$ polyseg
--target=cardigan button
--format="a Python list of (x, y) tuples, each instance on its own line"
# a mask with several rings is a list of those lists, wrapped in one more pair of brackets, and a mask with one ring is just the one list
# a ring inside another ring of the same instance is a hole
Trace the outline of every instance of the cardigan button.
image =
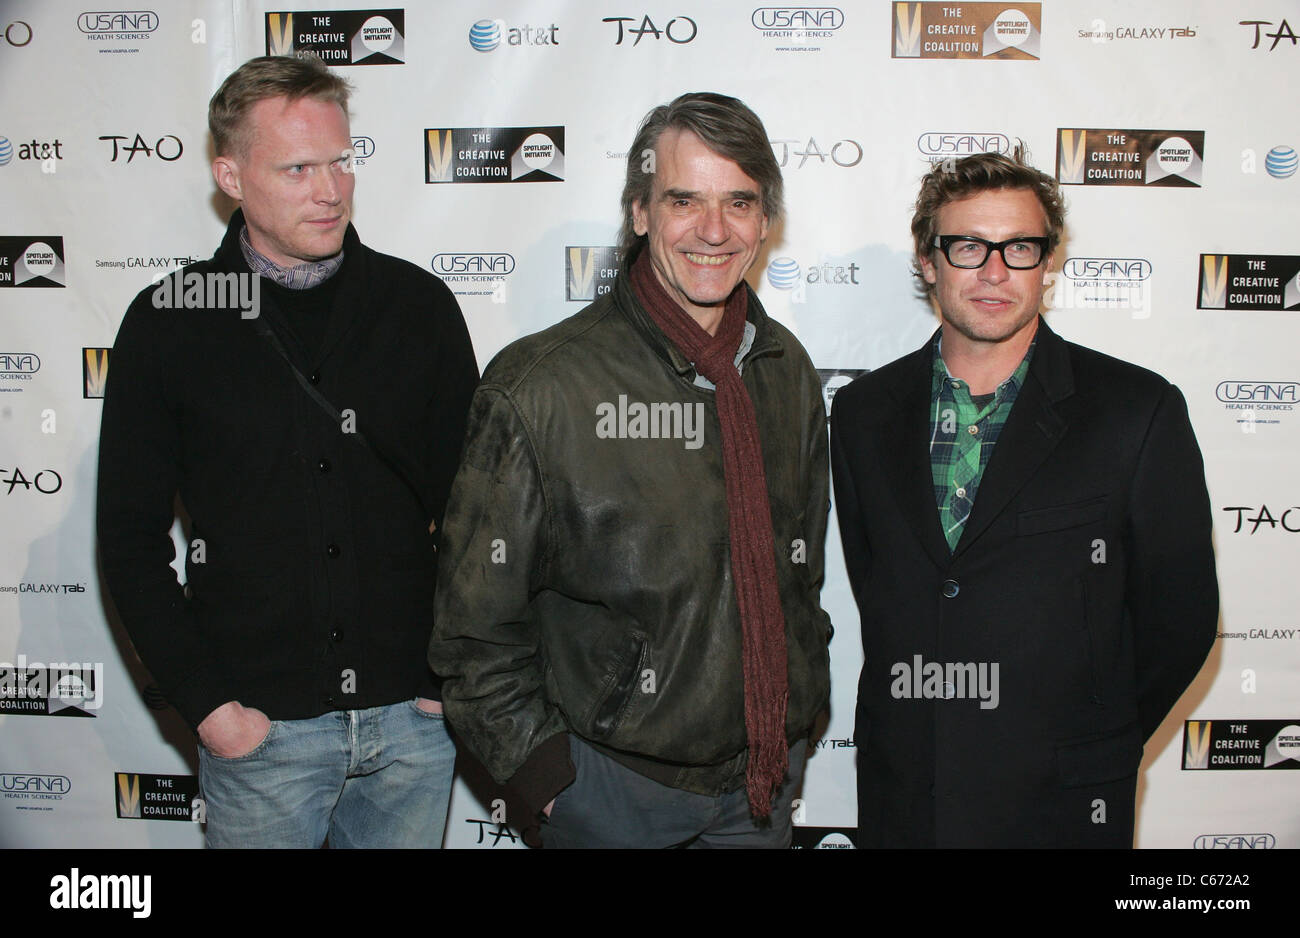
[(330, 543), (326, 549), (327, 556), (331, 559), (335, 559), (339, 557), (341, 553), (341, 550), (337, 544)]
[(959, 584), (954, 580), (949, 579), (944, 581), (941, 588), (942, 595), (946, 598), (954, 598), (959, 594), (960, 590)]
[(314, 385), (319, 384), (321, 377), (319, 371), (314, 371), (308, 378), (309, 382)]
[(322, 457), (317, 464), (318, 471), (322, 473), (328, 473), (331, 469), (331, 462), (326, 458)]

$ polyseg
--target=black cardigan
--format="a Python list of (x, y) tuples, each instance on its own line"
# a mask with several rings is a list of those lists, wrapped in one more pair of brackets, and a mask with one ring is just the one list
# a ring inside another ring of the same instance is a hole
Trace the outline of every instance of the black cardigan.
[[(230, 699), (263, 710), (272, 719), (303, 719), (334, 710), (374, 707), (417, 696), (439, 698), (438, 682), (425, 663), (436, 571), (436, 537), (428, 534), (430, 520), (440, 523), (459, 458), (470, 397), (479, 378), (475, 357), (457, 301), (441, 280), (409, 263), (366, 248), (349, 225), (323, 338), (310, 357), (285, 324), (272, 290), (261, 289), (259, 315), (278, 333), (303, 374), (406, 478), (405, 482), (307, 395), (285, 361), (234, 304), (196, 309), (154, 308), (154, 286), (142, 291), (127, 310), (114, 345), (103, 410), (98, 481), (98, 531), (104, 575), (125, 627), (162, 691), (192, 727)], [(244, 217), (237, 211), (213, 260), (185, 267), (183, 274), (249, 273), (237, 241)], [(173, 505), (178, 492), (193, 523), (184, 591), (171, 568)]]

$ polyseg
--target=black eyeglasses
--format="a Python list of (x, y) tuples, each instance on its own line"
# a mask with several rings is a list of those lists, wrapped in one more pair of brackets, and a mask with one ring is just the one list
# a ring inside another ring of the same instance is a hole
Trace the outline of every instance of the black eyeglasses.
[(941, 249), (948, 262), (954, 267), (965, 269), (982, 268), (993, 251), (999, 252), (1006, 267), (1017, 270), (1032, 269), (1042, 263), (1049, 244), (1049, 238), (1045, 236), (1016, 238), (996, 243), (972, 236), (954, 235), (937, 235), (934, 245)]

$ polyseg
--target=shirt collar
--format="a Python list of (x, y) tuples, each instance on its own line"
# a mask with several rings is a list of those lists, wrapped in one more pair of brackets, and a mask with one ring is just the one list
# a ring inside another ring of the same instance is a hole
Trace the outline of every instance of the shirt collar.
[(290, 267), (283, 267), (263, 255), (252, 246), (249, 238), (247, 224), (241, 229), (239, 238), (242, 255), (252, 271), (285, 288), (297, 290), (308, 289), (319, 285), (334, 275), (340, 268), (345, 254), (342, 250), (334, 256), (321, 261), (304, 263)]
[[(951, 375), (942, 356), (942, 328), (936, 334), (933, 346), (933, 360), (932, 367), (933, 385), (937, 390), (944, 383), (951, 383), (952, 388), (963, 387), (970, 395), (970, 384)], [(1029, 363), (1032, 358), (1038, 338), (1036, 334), (1024, 357), (1012, 374), (999, 384), (994, 393), (999, 402), (1009, 395), (1017, 392), (1022, 384), (1026, 375)]]

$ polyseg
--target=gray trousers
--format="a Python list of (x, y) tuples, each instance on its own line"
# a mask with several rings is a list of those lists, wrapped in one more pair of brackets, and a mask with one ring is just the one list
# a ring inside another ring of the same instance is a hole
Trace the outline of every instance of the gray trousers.
[(544, 848), (750, 848), (789, 849), (792, 837), (792, 801), (802, 782), (808, 741), (800, 740), (789, 752), (789, 767), (781, 787), (774, 798), (770, 817), (760, 822), (751, 816), (745, 788), (712, 797), (665, 786), (626, 767), (570, 734), (570, 754), (577, 771), (576, 780), (558, 795), (550, 816), (541, 827)]

